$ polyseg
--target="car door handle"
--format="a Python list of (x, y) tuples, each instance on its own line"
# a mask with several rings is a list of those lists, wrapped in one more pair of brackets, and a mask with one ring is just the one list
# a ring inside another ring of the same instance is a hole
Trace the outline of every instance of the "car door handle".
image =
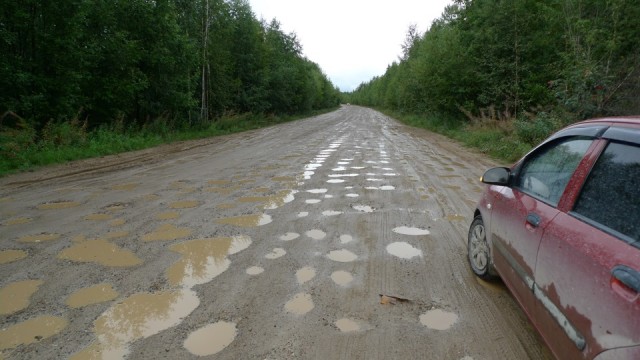
[(529, 213), (526, 218), (526, 224), (530, 225), (531, 227), (535, 228), (539, 227), (541, 221), (540, 216), (534, 213)]
[(632, 300), (636, 298), (640, 292), (640, 272), (637, 271), (625, 265), (617, 265), (611, 270), (612, 278), (612, 288), (627, 299)]

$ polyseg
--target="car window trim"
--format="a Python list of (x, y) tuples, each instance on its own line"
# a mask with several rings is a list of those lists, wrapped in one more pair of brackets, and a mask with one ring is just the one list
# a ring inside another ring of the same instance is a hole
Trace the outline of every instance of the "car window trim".
[[(535, 195), (516, 185), (516, 180), (520, 175), (523, 166), (531, 157), (534, 154), (544, 150), (554, 144), (571, 139), (578, 139), (591, 140), (592, 142), (587, 151), (583, 156), (589, 153), (595, 142), (598, 138), (598, 135), (603, 133), (608, 127), (607, 126), (578, 128), (569, 130), (589, 130), (588, 133), (592, 133), (596, 135), (586, 135), (587, 131), (577, 131), (566, 133), (562, 136), (553, 136), (530, 152), (513, 168), (510, 182), (513, 189), (519, 192), (531, 197), (556, 209), (558, 209), (565, 195), (566, 186), (563, 192), (557, 203), (554, 204), (547, 200)], [(575, 176), (575, 169), (569, 181)], [(578, 165), (579, 168), (580, 163)]]

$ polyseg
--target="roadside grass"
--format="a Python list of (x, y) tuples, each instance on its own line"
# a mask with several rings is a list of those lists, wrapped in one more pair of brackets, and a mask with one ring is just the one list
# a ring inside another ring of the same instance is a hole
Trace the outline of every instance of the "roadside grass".
[(522, 140), (514, 120), (500, 120), (468, 121), (435, 115), (423, 115), (407, 114), (386, 110), (378, 110), (408, 125), (429, 130), (446, 136), (456, 140), (468, 147), (476, 149), (482, 153), (486, 154), (497, 160), (508, 163), (514, 163), (532, 149), (532, 144)]
[(201, 139), (252, 130), (301, 119), (332, 111), (337, 108), (331, 108), (293, 116), (258, 115), (252, 114), (229, 115), (205, 126), (188, 126), (172, 123), (163, 117), (141, 127), (124, 127), (121, 121), (108, 126), (104, 126), (88, 131), (86, 125), (76, 119), (66, 122), (54, 124), (50, 123), (42, 130), (36, 131), (21, 118), (14, 127), (0, 128), (0, 176), (22, 171), (28, 171), (41, 166), (63, 163), (69, 161), (115, 154), (129, 151), (140, 150), (178, 141)]

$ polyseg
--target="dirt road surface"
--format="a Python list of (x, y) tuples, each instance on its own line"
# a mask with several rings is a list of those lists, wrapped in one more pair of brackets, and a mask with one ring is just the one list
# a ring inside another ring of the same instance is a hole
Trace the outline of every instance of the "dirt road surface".
[(405, 126), (373, 110), (346, 105), (329, 114), (241, 134), (163, 146), (154, 149), (72, 163), (0, 179), (0, 358), (11, 359), (120, 359), (186, 359), (201, 356), (224, 359), (546, 359), (551, 356), (504, 285), (479, 282), (469, 270), (466, 255), (466, 236), (475, 203), (482, 189), (478, 178), (493, 162), (438, 135)]

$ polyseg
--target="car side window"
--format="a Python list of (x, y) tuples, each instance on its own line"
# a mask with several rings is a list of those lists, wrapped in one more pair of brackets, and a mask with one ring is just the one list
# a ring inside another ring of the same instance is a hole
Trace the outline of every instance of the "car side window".
[(551, 144), (541, 149), (525, 160), (515, 180), (515, 187), (524, 192), (536, 198), (553, 206), (557, 205), (571, 177), (593, 141), (592, 139), (581, 137), (571, 137)]
[(596, 163), (588, 178), (574, 207), (573, 212), (581, 216), (629, 237), (634, 241), (640, 241), (640, 147), (619, 143), (610, 143)]

